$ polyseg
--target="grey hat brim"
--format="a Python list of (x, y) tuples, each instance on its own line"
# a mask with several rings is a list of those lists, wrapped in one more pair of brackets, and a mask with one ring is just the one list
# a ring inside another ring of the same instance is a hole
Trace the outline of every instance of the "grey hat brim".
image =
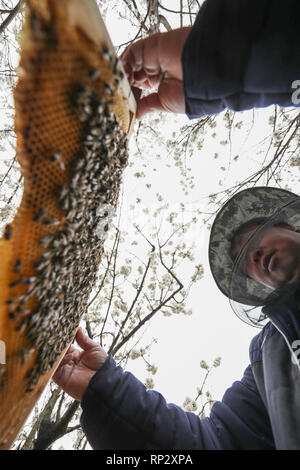
[[(282, 189), (270, 187), (255, 187), (240, 191), (230, 198), (218, 213), (215, 219), (210, 233), (209, 250), (209, 262), (211, 271), (214, 279), (217, 285), (224, 295), (230, 299), (239, 303), (250, 306), (263, 306), (274, 290), (251, 279), (240, 271), (234, 268), (234, 263), (230, 253), (232, 239), (237, 230), (244, 224), (249, 222), (253, 219), (261, 217), (289, 223), (294, 226), (299, 226), (300, 220), (300, 197), (293, 193)], [(296, 201), (298, 211), (293, 206)]]

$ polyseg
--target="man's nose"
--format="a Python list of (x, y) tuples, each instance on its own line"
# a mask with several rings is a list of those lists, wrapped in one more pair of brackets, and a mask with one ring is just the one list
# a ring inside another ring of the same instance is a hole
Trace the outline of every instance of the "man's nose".
[(263, 252), (262, 248), (258, 247), (256, 247), (251, 253), (250, 257), (251, 261), (255, 264), (259, 264), (261, 260), (262, 254), (263, 256)]

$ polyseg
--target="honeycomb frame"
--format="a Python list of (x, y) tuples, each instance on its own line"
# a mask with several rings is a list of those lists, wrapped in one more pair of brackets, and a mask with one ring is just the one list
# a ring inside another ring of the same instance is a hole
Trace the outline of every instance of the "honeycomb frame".
[(7, 226), (0, 242), (0, 338), (6, 344), (6, 364), (0, 366), (0, 449), (9, 449), (21, 428), (75, 336), (80, 320), (85, 313), (89, 295), (94, 285), (105, 239), (109, 226), (108, 208), (114, 210), (117, 205), (122, 176), (127, 163), (127, 140), (133, 128), (136, 106), (132, 93), (94, 0), (27, 0), (25, 18), (21, 39), (21, 54), (18, 83), (14, 91), (15, 105), (15, 128), (17, 139), (16, 155), (24, 178), (24, 187), (22, 200), (13, 222)]

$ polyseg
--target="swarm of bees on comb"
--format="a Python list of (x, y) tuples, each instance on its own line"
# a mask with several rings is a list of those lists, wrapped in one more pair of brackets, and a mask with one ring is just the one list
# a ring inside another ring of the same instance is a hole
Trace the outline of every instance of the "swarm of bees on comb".
[(105, 239), (109, 230), (112, 212), (116, 209), (123, 171), (128, 161), (127, 141), (134, 121), (135, 103), (122, 67), (117, 58), (94, 0), (27, 0), (21, 43), (21, 56), (18, 82), (14, 92), (15, 102), (15, 129), (17, 137), (17, 156), (24, 179), (24, 189), (21, 203), (13, 222), (5, 227), (0, 246), (2, 265), (0, 271), (0, 339), (6, 343), (6, 364), (0, 367), (0, 449), (9, 448), (35, 403), (75, 336), (80, 320), (87, 310), (89, 296), (95, 284)]

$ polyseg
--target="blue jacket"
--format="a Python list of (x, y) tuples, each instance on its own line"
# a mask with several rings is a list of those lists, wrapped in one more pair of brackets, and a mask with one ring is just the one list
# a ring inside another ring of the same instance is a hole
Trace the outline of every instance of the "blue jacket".
[(291, 99), (293, 91), (292, 84), (295, 80), (300, 80), (300, 2), (296, 0), (206, 0), (201, 8), (185, 45), (182, 59), (186, 105), (186, 113), (191, 118), (218, 113), (227, 108), (237, 111), (268, 106), (272, 104), (283, 106), (295, 106)]
[[(234, 383), (225, 393), (221, 402), (215, 403), (208, 418), (201, 419), (195, 414), (185, 412), (175, 404), (167, 404), (162, 395), (154, 391), (147, 391), (142, 383), (130, 373), (117, 366), (111, 355), (93, 377), (83, 397), (81, 423), (91, 445), (96, 449), (117, 450), (162, 449), (166, 450), (181, 449), (300, 449), (300, 376), (297, 355), (293, 348), (295, 340), (300, 339), (300, 313), (296, 299), (279, 303), (271, 310), (271, 320), (252, 341), (250, 348), (250, 363), (241, 380)], [(206, 0), (199, 13), (185, 45), (182, 59), (187, 116), (191, 118), (217, 113), (227, 108), (237, 111), (276, 104), (283, 106), (294, 106), (292, 99), (292, 83), (300, 78), (300, 1), (295, 0)]]
[(298, 355), (292, 344), (300, 338), (300, 310), (294, 298), (272, 306), (271, 320), (252, 341), (250, 347), (250, 364), (246, 369), (242, 379), (235, 382), (225, 393), (221, 402), (215, 403), (208, 418), (200, 419), (196, 414), (184, 411), (174, 404), (168, 404), (160, 393), (148, 390), (131, 372), (124, 372), (110, 356), (101, 368), (93, 377), (83, 397), (81, 423), (90, 443), (94, 449), (135, 450), (145, 449), (168, 450), (243, 450), (300, 449), (300, 380)]

